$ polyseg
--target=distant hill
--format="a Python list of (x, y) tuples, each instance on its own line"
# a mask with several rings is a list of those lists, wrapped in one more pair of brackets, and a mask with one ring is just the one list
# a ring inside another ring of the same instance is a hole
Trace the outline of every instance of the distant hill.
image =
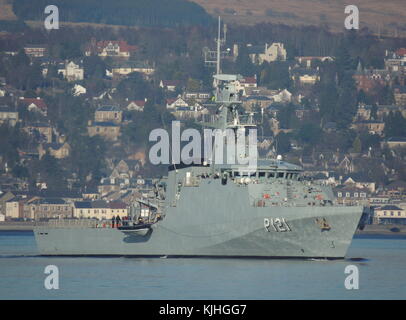
[(202, 7), (195, 3), (184, 0), (80, 0), (54, 0), (50, 2), (49, 0), (13, 0), (13, 11), (18, 18), (24, 20), (45, 20), (44, 8), (50, 4), (55, 5), (59, 8), (60, 21), (96, 23), (133, 26), (160, 26), (167, 27), (183, 25), (205, 25), (211, 22), (212, 18)]
[(392, 35), (399, 35), (406, 36), (406, 4), (405, 0), (353, 0), (349, 1), (341, 0), (190, 0), (197, 3), (206, 9), (210, 14), (217, 15), (221, 15), (225, 21), (241, 24), (255, 24), (261, 22), (281, 23), (288, 25), (316, 25), (325, 24), (329, 25), (331, 29), (340, 31), (343, 29), (345, 16), (344, 11), (345, 6), (351, 4), (358, 6), (360, 14), (360, 27), (367, 27), (375, 32), (388, 33)]
[(16, 18), (16, 17), (13, 12), (12, 7), (12, 0), (0, 0), (0, 20), (15, 20)]

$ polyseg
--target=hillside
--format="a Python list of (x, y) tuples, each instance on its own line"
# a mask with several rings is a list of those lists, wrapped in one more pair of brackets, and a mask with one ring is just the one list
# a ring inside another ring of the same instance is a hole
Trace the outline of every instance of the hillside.
[[(77, 22), (109, 24), (113, 25), (140, 26), (151, 26), (166, 27), (190, 25), (206, 25), (213, 20), (202, 7), (195, 3), (185, 0), (117, 0), (113, 1), (109, 0), (55, 0), (51, 3), (59, 8), (60, 21)], [(43, 21), (45, 17), (44, 8), (49, 5), (49, 0), (13, 0), (13, 10), (16, 16), (22, 20), (32, 20)]]
[(265, 22), (280, 23), (290, 25), (313, 25), (328, 24), (333, 30), (342, 30), (345, 17), (344, 10), (346, 5), (353, 4), (358, 6), (360, 13), (361, 28), (366, 26), (375, 32), (388, 33), (393, 35), (397, 32), (398, 35), (406, 35), (406, 6), (404, 0), (389, 0), (385, 1), (377, 0), (354, 0), (350, 1), (338, 0), (230, 0), (190, 0), (197, 3), (203, 7), (211, 14), (217, 15), (220, 14), (227, 22), (235, 22), (241, 24), (254, 24), (260, 22)]
[[(280, 23), (290, 25), (314, 25), (327, 24), (333, 30), (342, 30), (345, 16), (344, 7), (348, 4), (354, 4), (358, 6), (360, 13), (361, 27), (367, 27), (376, 33), (398, 36), (406, 36), (406, 7), (403, 0), (354, 0), (349, 2), (342, 0), (220, 0), (189, 0), (201, 6), (210, 14), (215, 16), (220, 15), (229, 23), (246, 24), (250, 25), (262, 22)], [(13, 20), (17, 18), (12, 8), (12, 2), (27, 3), (32, 1), (20, 0), (0, 0), (0, 20)], [(74, 18), (69, 21), (77, 20), (85, 22), (107, 23), (112, 17), (103, 18), (96, 21), (92, 18), (85, 17), (86, 20)], [(24, 20), (33, 20), (33, 12), (38, 16), (39, 10), (31, 12), (19, 12)], [(114, 16), (125, 24), (129, 24), (136, 19), (131, 19), (127, 22), (129, 18), (128, 11), (123, 19), (115, 10)], [(110, 2), (113, 7), (117, 7), (117, 2), (106, 0), (106, 3)], [(197, 7), (191, 9), (196, 11), (199, 15), (204, 14)], [(169, 0), (179, 6), (179, 0)], [(94, 2), (92, 0), (87, 0), (85, 4)], [(81, 9), (82, 13), (90, 10)], [(112, 24), (117, 24), (117, 21), (112, 21)], [(40, 7), (36, 1), (36, 8)]]
[(12, 3), (11, 5), (12, 0), (0, 0), (0, 20), (15, 20), (16, 18), (15, 14), (13, 12), (12, 7)]

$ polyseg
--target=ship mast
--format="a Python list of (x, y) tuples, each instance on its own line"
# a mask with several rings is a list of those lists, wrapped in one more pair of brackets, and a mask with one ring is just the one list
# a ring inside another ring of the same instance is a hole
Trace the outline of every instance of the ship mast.
[(220, 66), (221, 48), (221, 18), (219, 15), (218, 20), (218, 28), (217, 45), (217, 58), (216, 69), (216, 73), (217, 75), (220, 74)]

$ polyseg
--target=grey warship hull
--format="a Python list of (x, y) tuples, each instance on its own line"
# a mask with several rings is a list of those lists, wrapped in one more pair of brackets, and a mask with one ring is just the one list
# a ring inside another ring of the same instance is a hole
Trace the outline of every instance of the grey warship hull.
[[(151, 230), (145, 234), (128, 234), (114, 228), (76, 228), (59, 226), (51, 227), (36, 227), (34, 231), (40, 254), (45, 255), (118, 255), (151, 256), (194, 256), (249, 257), (344, 258), (362, 214), (362, 207), (358, 206), (288, 206), (254, 207), (250, 205), (248, 187), (234, 186), (223, 188), (221, 192), (213, 193), (217, 188), (221, 188), (220, 182), (216, 180), (202, 183), (199, 188), (185, 188), (175, 206), (168, 206), (165, 218), (152, 225)], [(320, 225), (321, 218), (328, 226)]]

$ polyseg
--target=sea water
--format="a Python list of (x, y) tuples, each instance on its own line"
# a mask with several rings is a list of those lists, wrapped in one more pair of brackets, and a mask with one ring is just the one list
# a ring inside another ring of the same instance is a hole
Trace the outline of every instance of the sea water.
[[(345, 260), (288, 260), (276, 259), (164, 258), (104, 257), (42, 257), (38, 255), (33, 232), (0, 231), (0, 299), (406, 299), (406, 235), (372, 236), (355, 236)], [(44, 271), (48, 265), (57, 266), (59, 273), (59, 289), (47, 290), (44, 284), (47, 276)], [(345, 283), (346, 275), (345, 270), (351, 264), (358, 268), (358, 289), (347, 290)]]

